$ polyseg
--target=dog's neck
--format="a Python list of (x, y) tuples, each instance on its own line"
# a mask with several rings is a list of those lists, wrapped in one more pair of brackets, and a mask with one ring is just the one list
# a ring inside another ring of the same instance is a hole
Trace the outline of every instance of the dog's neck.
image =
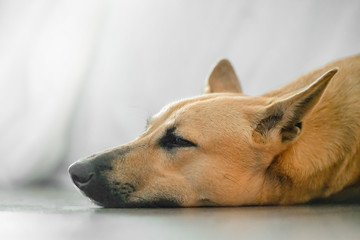
[[(326, 69), (337, 66), (343, 70), (338, 74), (337, 79), (329, 86), (320, 102), (316, 105), (312, 112), (303, 119), (302, 133), (293, 145), (277, 156), (276, 156), (268, 169), (267, 177), (270, 181), (264, 201), (286, 203), (298, 202), (298, 200), (305, 202), (315, 198), (327, 197), (333, 194), (341, 192), (342, 190), (360, 183), (360, 143), (359, 139), (360, 131), (360, 125), (358, 124), (360, 117), (360, 109), (353, 107), (358, 103), (354, 102), (354, 96), (359, 96), (360, 92), (360, 88), (352, 78), (358, 78), (358, 75), (352, 76), (349, 66), (338, 62), (335, 62), (325, 67), (314, 71), (302, 76), (291, 83), (284, 87), (264, 95), (266, 97), (278, 96), (295, 90), (304, 87), (319, 76)], [(272, 185), (271, 181), (285, 181), (285, 183)]]
[(332, 141), (329, 139), (344, 138), (337, 133), (327, 129), (324, 132), (318, 131), (316, 133), (304, 130), (303, 134), (299, 140), (288, 149), (279, 155), (271, 165), (272, 174), (277, 174), (278, 178), (287, 182), (278, 186), (282, 188), (278, 190), (281, 198), (280, 202), (289, 202), (298, 201), (300, 196), (302, 203), (314, 198), (325, 197), (340, 191), (346, 187), (355, 183), (358, 179), (360, 175), (360, 161), (354, 161), (354, 156), (359, 155), (356, 144), (351, 144), (347, 145), (345, 140), (339, 140), (345, 143), (339, 146), (337, 141)]

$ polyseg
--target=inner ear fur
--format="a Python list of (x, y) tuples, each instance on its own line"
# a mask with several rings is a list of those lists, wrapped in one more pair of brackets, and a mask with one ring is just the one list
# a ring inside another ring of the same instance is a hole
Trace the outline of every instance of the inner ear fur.
[(225, 92), (242, 93), (242, 89), (240, 83), (236, 74), (230, 62), (226, 59), (221, 59), (215, 66), (212, 70), (207, 80), (207, 82), (206, 86), (204, 90), (204, 93), (218, 93)]
[[(335, 75), (339, 68), (334, 68), (324, 74), (312, 83), (309, 85), (299, 90), (276, 99), (268, 106), (265, 109), (260, 118), (256, 123), (253, 135), (254, 141), (260, 143), (265, 143), (273, 134), (280, 135), (281, 141), (286, 142), (293, 141), (300, 133), (302, 129), (302, 120), (313, 108), (319, 101), (331, 79)], [(275, 128), (277, 131), (274, 133)]]

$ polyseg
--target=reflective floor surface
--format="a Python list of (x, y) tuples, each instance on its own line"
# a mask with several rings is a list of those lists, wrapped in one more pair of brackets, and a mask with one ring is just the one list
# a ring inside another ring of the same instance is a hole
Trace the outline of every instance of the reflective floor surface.
[(0, 240), (11, 239), (112, 239), (249, 239), (360, 239), (360, 204), (342, 205), (315, 205), (255, 207), (221, 208), (189, 208), (167, 209), (103, 209), (92, 204), (78, 192), (72, 189), (42, 187), (24, 189), (0, 191)]

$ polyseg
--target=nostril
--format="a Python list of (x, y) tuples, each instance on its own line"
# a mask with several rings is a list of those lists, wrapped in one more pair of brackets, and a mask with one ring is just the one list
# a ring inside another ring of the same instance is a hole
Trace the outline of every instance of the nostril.
[(90, 183), (94, 175), (94, 174), (89, 167), (88, 164), (80, 163), (73, 163), (69, 168), (69, 172), (73, 181), (76, 186), (80, 188), (85, 186)]
[(77, 186), (81, 185), (83, 186), (89, 183), (93, 176), (93, 174), (91, 174), (85, 178), (81, 176), (72, 175), (72, 179)]

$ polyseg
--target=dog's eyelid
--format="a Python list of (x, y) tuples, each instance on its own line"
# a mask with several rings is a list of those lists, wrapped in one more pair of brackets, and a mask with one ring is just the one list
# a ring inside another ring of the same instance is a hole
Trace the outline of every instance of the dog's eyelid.
[(172, 127), (167, 129), (165, 134), (159, 141), (159, 145), (164, 148), (167, 149), (179, 148), (186, 147), (194, 147), (198, 146), (194, 143), (174, 133), (176, 129), (175, 127)]

